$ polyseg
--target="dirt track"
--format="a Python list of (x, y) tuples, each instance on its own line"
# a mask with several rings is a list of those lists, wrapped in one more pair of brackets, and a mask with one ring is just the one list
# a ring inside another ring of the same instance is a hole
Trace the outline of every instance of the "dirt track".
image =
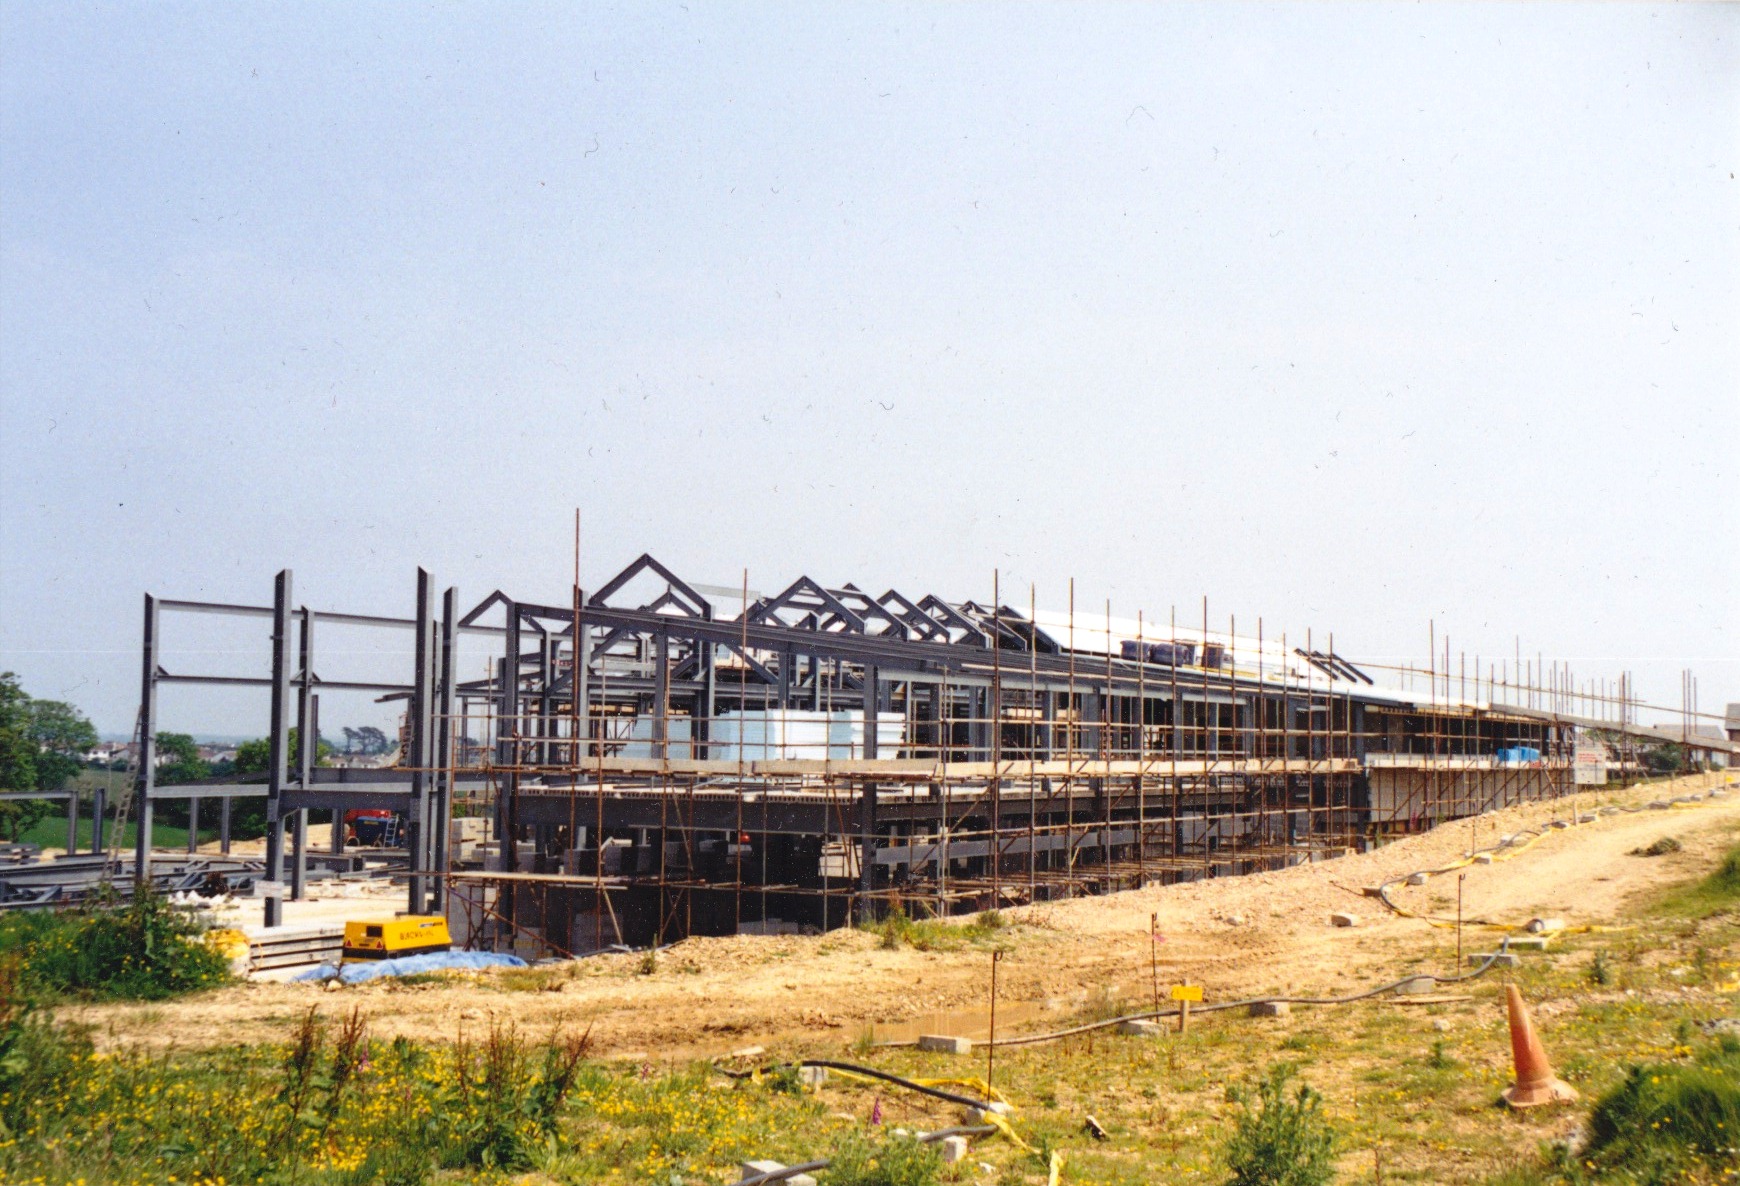
[[(969, 1032), (985, 996), (989, 958), (982, 946), (952, 951), (883, 950), (874, 935), (844, 931), (816, 937), (691, 939), (662, 954), (656, 972), (642, 975), (642, 956), (607, 956), (544, 972), (410, 985), (376, 984), (329, 992), (311, 986), (252, 983), (171, 1005), (70, 1008), (63, 1015), (94, 1024), (106, 1041), (185, 1047), (281, 1038), (286, 1020), (314, 1005), (333, 1014), (360, 1006), (376, 1034), (445, 1037), (506, 1017), (535, 1032), (553, 1024), (590, 1025), (603, 1053), (663, 1061), (717, 1054), (753, 1043), (783, 1049), (840, 1049), (874, 1024), (880, 1036), (946, 1017), (955, 1032)], [(1447, 972), (1453, 963), (1454, 933), (1388, 914), (1359, 887), (1458, 859), (1476, 834), (1484, 847), (1509, 832), (1569, 817), (1569, 804), (1520, 806), (1400, 841), (1371, 853), (1252, 876), (1177, 885), (1012, 911), (1000, 976), (1001, 1019), (1044, 1028), (1104, 995), (1143, 1001), (1149, 987), (1149, 917), (1159, 916), (1162, 984), (1189, 980), (1204, 985), (1208, 999), (1276, 992), (1347, 992), (1421, 968)], [(1613, 816), (1554, 832), (1510, 861), (1467, 867), (1464, 905), (1468, 917), (1520, 922), (1553, 915), (1574, 924), (1623, 921), (1626, 901), (1654, 884), (1707, 868), (1740, 827), (1740, 792), (1696, 807)], [(1409, 910), (1454, 910), (1456, 876), (1395, 892)], [(1711, 785), (1689, 778), (1676, 787), (1602, 795), (1602, 803), (1636, 803)], [(1656, 859), (1626, 855), (1664, 835), (1680, 840), (1683, 851)], [(1346, 930), (1328, 925), (1331, 911), (1356, 912), (1362, 925)], [(1469, 950), (1491, 948), (1493, 935), (1470, 929)]]

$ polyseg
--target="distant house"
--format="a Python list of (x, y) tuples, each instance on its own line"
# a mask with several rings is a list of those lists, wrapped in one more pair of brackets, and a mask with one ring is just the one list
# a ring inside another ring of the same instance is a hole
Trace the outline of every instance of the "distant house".
[(1725, 711), (1724, 728), (1728, 739), (1733, 742), (1740, 743), (1740, 703), (1727, 703)]

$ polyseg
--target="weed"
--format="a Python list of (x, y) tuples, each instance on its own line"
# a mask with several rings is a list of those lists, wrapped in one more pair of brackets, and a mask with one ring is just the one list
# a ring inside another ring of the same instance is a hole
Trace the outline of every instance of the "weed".
[(16, 960), (16, 987), (44, 999), (127, 1000), (160, 1000), (220, 985), (230, 979), (228, 960), (221, 952), (201, 940), (202, 926), (155, 893), (143, 892), (124, 905), (109, 897), (75, 910), (16, 912), (0, 915), (0, 953)]
[(874, 1138), (855, 1132), (848, 1135), (831, 1156), (827, 1179), (831, 1186), (930, 1186), (937, 1181), (941, 1167), (940, 1155), (929, 1147), (907, 1137), (890, 1135)]
[(1604, 949), (1597, 949), (1593, 955), (1588, 972), (1588, 978), (1594, 985), (1605, 986), (1611, 984), (1613, 976), (1607, 954)]
[(1630, 855), (1653, 857), (1681, 851), (1682, 846), (1679, 841), (1670, 837), (1663, 837), (1644, 847), (1640, 847), (1630, 851)]
[(65, 1085), (76, 1077), (80, 1064), (89, 1059), (93, 1050), (87, 1032), (58, 1026), (39, 1013), (27, 995), (19, 990), (16, 966), (11, 961), (0, 961), (0, 1144), (12, 1137), (44, 1101), (64, 1097)]
[(1660, 1180), (1688, 1174), (1697, 1162), (1717, 1170), (1740, 1168), (1740, 1157), (1735, 1148), (1735, 1134), (1740, 1131), (1740, 1052), (1720, 1045), (1705, 1050), (1695, 1063), (1650, 1064), (1631, 1067), (1624, 1082), (1599, 1100), (1590, 1115), (1588, 1148), (1581, 1155), (1590, 1168), (1637, 1179)]
[(1256, 1086), (1257, 1107), (1253, 1109), (1247, 1089), (1233, 1088), (1229, 1093), (1243, 1109), (1224, 1153), (1231, 1175), (1227, 1186), (1323, 1186), (1333, 1178), (1336, 1134), (1321, 1110), (1321, 1096), (1303, 1083), (1290, 1095), (1287, 1086), (1295, 1071), (1291, 1064), (1276, 1064)]
[(966, 922), (957, 924), (944, 919), (913, 919), (897, 903), (881, 919), (861, 924), (862, 929), (879, 936), (881, 949), (894, 950), (904, 945), (923, 951), (948, 951), (986, 942), (1008, 928), (1010, 924), (1003, 914), (996, 910), (985, 911)]

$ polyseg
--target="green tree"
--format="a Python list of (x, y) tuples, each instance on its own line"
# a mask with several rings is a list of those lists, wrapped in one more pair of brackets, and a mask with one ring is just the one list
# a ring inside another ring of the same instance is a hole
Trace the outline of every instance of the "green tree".
[(36, 747), (37, 788), (41, 790), (60, 790), (83, 766), (83, 755), (97, 744), (97, 733), (91, 722), (72, 705), (59, 701), (31, 699), (29, 703), (30, 717), (29, 734)]
[(0, 673), (0, 791), (18, 792), (34, 790), (36, 786), (35, 748), (30, 739), (30, 697), (24, 692), (16, 675), (11, 672)]
[(1651, 773), (1676, 775), (1684, 773), (1691, 768), (1689, 747), (1679, 743), (1671, 742), (1662, 742), (1641, 749), (1641, 757), (1645, 766)]
[[(30, 736), (30, 699), (13, 672), (0, 673), (0, 792), (29, 792), (37, 789), (37, 749)], [(48, 813), (49, 804), (39, 801), (0, 802), (0, 833), (14, 841)]]
[(190, 734), (161, 732), (156, 735), (156, 745), (161, 760), (156, 773), (156, 783), (160, 786), (182, 785), (209, 777), (210, 767), (199, 757), (198, 744)]
[[(270, 761), (270, 742), (268, 738), (258, 738), (238, 745), (234, 762), (234, 773), (238, 775), (263, 774), (268, 770)], [(293, 726), (288, 732), (286, 756), (287, 773), (294, 770), (299, 744), (299, 731)], [(322, 738), (316, 742), (316, 765), (326, 766), (333, 748)]]

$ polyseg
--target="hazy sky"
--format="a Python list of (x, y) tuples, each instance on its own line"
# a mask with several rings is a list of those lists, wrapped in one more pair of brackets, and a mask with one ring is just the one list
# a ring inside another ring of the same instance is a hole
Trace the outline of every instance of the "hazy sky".
[[(126, 731), (136, 708), (140, 593), (265, 604), (276, 568), (295, 569), (298, 599), (323, 608), (409, 613), (417, 564), (473, 602), (498, 586), (527, 599), (566, 600), (575, 506), (584, 509), (583, 582), (593, 587), (644, 550), (698, 581), (777, 589), (796, 576), (985, 599), (1000, 568), (1007, 600), (1062, 607), (1074, 576), (1079, 607), (1191, 616), (1335, 638), (1350, 657), (1425, 656), (1429, 618), (1469, 655), (1545, 651), (1590, 676), (1632, 668), (1653, 700), (1678, 703), (1678, 670), (1695, 668), (1706, 709), (1740, 697), (1740, 7), (1732, 5), (670, 5), (77, 5), (9, 0), (0, 12), (0, 656), (35, 695), (72, 698), (106, 731)], [(165, 728), (259, 733), (264, 712), (241, 701), (164, 720)], [(189, 632), (211, 669), (257, 674), (265, 643), (244, 655)]]

